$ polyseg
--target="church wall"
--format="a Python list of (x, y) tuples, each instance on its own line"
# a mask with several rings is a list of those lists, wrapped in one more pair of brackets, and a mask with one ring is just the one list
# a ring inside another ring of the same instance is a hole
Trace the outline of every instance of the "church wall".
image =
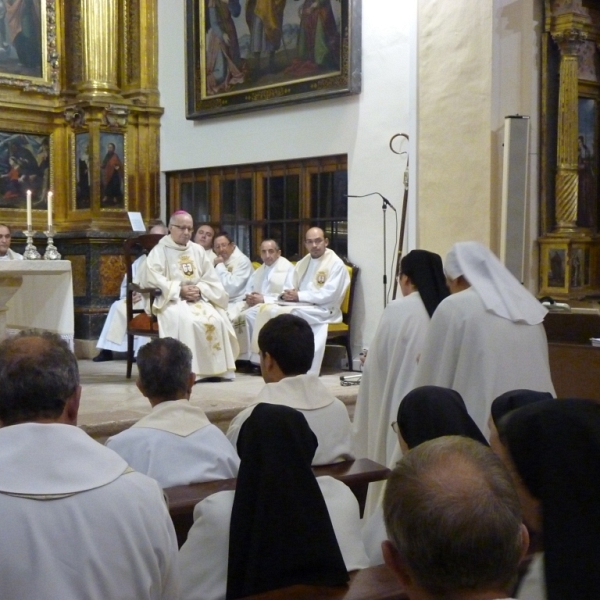
[[(363, 194), (378, 190), (400, 210), (402, 200), (405, 159), (392, 153), (388, 145), (392, 134), (411, 131), (410, 98), (415, 86), (410, 80), (411, 40), (415, 33), (416, 1), (370, 0), (362, 2), (362, 91), (360, 95), (195, 122), (185, 120), (184, 0), (159, 0), (159, 86), (164, 115), (161, 122), (161, 171), (165, 171), (339, 154), (348, 154), (349, 194)], [(383, 306), (382, 226), (381, 201), (377, 196), (363, 199), (349, 199), (349, 258), (361, 268), (353, 324), (356, 328), (353, 341), (356, 352), (373, 337)], [(393, 211), (387, 210), (388, 281), (391, 286), (389, 271), (395, 240)], [(163, 190), (162, 205), (164, 211), (165, 201)], [(414, 247), (415, 239), (408, 242)]]

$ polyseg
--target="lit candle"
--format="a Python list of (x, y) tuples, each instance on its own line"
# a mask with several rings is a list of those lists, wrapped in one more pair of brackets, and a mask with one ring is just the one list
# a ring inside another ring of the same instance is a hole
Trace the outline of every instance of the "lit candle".
[(53, 222), (52, 215), (53, 207), (53, 203), (52, 201), (53, 197), (53, 193), (49, 190), (47, 197), (47, 214), (48, 230), (51, 230)]
[(28, 231), (32, 231), (32, 194), (31, 190), (27, 190), (26, 194), (27, 198), (27, 202), (26, 206), (27, 210), (27, 225)]

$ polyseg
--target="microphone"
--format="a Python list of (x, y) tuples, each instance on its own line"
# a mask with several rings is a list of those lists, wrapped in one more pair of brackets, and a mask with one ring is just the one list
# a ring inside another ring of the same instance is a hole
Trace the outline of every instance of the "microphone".
[(383, 200), (384, 204), (388, 206), (393, 209), (396, 213), (397, 212), (396, 208), (392, 205), (388, 199), (384, 197), (381, 193), (377, 192), (373, 192), (368, 194), (360, 195), (352, 195), (346, 194), (345, 197), (350, 198), (362, 198), (374, 195), (378, 195)]

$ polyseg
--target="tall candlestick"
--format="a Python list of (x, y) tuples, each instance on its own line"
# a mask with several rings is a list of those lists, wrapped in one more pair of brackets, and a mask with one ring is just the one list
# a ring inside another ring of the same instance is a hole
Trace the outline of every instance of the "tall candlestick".
[(47, 211), (48, 209), (47, 216), (48, 227), (49, 231), (52, 227), (53, 221), (52, 213), (53, 209), (53, 203), (52, 201), (53, 197), (53, 193), (49, 190), (47, 197)]
[(27, 190), (26, 194), (27, 202), (26, 206), (27, 210), (27, 227), (30, 232), (32, 229), (32, 194), (31, 190)]

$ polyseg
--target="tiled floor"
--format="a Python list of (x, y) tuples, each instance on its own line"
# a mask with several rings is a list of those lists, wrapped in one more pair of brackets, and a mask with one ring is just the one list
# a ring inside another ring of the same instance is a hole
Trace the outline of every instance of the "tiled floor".
[[(135, 364), (131, 381), (125, 378), (126, 364), (123, 360), (98, 363), (88, 360), (79, 360), (82, 389), (82, 396), (79, 414), (79, 425), (94, 437), (102, 441), (107, 437), (125, 429), (150, 411), (150, 405), (137, 389), (135, 382), (137, 372)], [(251, 404), (264, 383), (259, 375), (237, 374), (234, 382), (202, 383), (194, 385), (191, 402), (202, 407), (211, 421), (225, 431), (231, 418), (245, 407)], [(339, 376), (344, 373), (330, 370), (321, 376), (322, 382), (339, 398), (348, 406), (349, 413), (352, 417), (358, 391), (358, 386), (340, 387)]]

